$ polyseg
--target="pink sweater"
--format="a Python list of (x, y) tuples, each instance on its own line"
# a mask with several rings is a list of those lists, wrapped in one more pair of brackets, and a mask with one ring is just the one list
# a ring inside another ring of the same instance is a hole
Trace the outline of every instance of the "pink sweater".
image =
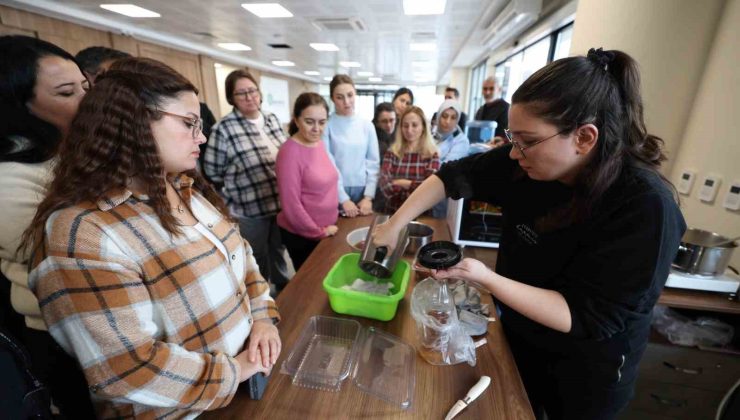
[(327, 155), (326, 149), (321, 141), (314, 147), (307, 147), (290, 138), (281, 147), (276, 158), (276, 170), (281, 209), (277, 217), (277, 222), (279, 226), (293, 233), (307, 238), (318, 239), (324, 237), (324, 227), (336, 224), (338, 216), (338, 174), (336, 168)]

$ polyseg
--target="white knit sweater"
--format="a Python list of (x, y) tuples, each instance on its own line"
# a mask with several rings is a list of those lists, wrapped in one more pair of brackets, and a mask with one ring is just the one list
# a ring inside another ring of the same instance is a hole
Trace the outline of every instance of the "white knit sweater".
[(9, 162), (0, 162), (0, 270), (12, 282), (11, 291), (11, 302), (15, 311), (25, 316), (26, 325), (31, 328), (41, 330), (46, 330), (46, 326), (41, 316), (38, 301), (28, 287), (28, 267), (26, 263), (28, 255), (15, 255), (22, 233), (29, 225), (36, 212), (37, 207), (45, 196), (53, 160), (40, 163), (32, 164)]

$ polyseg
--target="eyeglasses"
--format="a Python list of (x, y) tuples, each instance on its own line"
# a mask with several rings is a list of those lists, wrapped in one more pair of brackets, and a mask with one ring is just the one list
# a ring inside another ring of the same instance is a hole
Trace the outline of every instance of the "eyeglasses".
[(517, 147), (522, 154), (522, 155), (526, 160), (526, 155), (524, 152), (524, 150), (532, 147), (548, 140), (555, 137), (565, 133), (573, 130), (571, 127), (546, 138), (529, 143), (523, 145), (521, 142), (514, 140), (512, 132), (508, 128), (504, 130), (505, 136), (507, 141)]
[(161, 113), (170, 116), (179, 118), (183, 120), (187, 126), (191, 128), (192, 134), (193, 139), (197, 139), (202, 132), (203, 124), (203, 120), (200, 118), (185, 116), (164, 111), (159, 110), (157, 111)]
[(233, 97), (235, 98), (242, 99), (246, 99), (247, 96), (254, 97), (255, 97), (259, 94), (259, 90), (257, 89), (251, 88), (253, 89), (248, 89), (244, 91), (238, 91), (233, 93)]

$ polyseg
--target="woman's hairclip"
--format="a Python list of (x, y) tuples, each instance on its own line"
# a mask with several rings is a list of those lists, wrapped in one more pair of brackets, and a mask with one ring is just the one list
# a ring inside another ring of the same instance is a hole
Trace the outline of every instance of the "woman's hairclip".
[(605, 51), (601, 48), (596, 49), (590, 48), (586, 57), (601, 67), (606, 71), (608, 71), (608, 67), (610, 63), (614, 60), (615, 56), (614, 52), (610, 51)]

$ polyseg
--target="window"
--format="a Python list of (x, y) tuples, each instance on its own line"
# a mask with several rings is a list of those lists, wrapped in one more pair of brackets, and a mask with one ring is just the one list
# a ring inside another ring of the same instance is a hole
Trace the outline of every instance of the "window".
[(472, 69), (471, 78), (469, 85), (469, 89), (468, 96), (469, 100), (468, 109), (470, 114), (474, 115), (478, 109), (483, 103), (482, 91), (481, 88), (486, 77), (486, 64), (487, 60), (484, 60)]
[(573, 24), (571, 24), (559, 31), (556, 38), (555, 49), (552, 60), (556, 60), (558, 59), (568, 57), (573, 33)]
[(502, 97), (509, 102), (515, 91), (531, 75), (551, 61), (568, 56), (573, 32), (573, 22), (538, 40), (512, 55), (496, 65), (495, 70), (496, 84), (502, 88)]

